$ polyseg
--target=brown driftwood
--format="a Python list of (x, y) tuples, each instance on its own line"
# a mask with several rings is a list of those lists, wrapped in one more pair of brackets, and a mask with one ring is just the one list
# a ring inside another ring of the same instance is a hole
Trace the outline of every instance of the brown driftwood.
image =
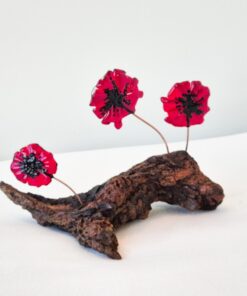
[(177, 151), (169, 154), (151, 157), (121, 174), (112, 178), (105, 183), (95, 187), (86, 193), (80, 193), (81, 205), (75, 196), (57, 199), (51, 199), (30, 193), (24, 193), (20, 192), (11, 186), (3, 182), (0, 183), (0, 189), (15, 203), (20, 205), (31, 213), (34, 219), (40, 224), (44, 226), (55, 226), (70, 233), (83, 245), (94, 249), (105, 254), (111, 258), (120, 259), (121, 257), (117, 250), (118, 246), (118, 242), (114, 231), (121, 225), (134, 220), (147, 218), (152, 203), (158, 201), (163, 201), (174, 205), (178, 205), (189, 210), (213, 210), (222, 202), (224, 195), (223, 190), (220, 185), (213, 183), (210, 179), (203, 175), (194, 159), (185, 151)]

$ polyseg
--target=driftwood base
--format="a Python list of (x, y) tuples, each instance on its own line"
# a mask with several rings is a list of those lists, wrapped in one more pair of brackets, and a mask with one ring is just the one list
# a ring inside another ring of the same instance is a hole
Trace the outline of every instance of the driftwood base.
[(75, 196), (57, 199), (51, 199), (30, 193), (24, 193), (20, 192), (11, 186), (3, 182), (0, 183), (0, 189), (15, 203), (20, 205), (31, 213), (34, 219), (40, 224), (44, 226), (55, 226), (70, 233), (83, 245), (94, 249), (114, 259), (120, 259), (121, 257), (117, 250), (118, 246), (118, 242), (114, 231), (121, 225), (134, 220), (147, 218), (153, 202), (159, 201), (163, 201), (173, 205), (178, 205), (189, 210), (213, 210), (222, 202), (224, 195), (223, 190), (220, 185), (213, 183), (210, 179), (203, 175), (194, 159), (185, 151), (177, 151), (169, 154), (151, 157), (121, 174), (112, 178), (102, 185), (96, 186), (86, 193), (80, 193), (81, 205)]

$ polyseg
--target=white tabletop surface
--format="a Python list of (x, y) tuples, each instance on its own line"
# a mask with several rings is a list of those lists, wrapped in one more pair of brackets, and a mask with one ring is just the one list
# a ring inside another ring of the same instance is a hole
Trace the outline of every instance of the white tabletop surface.
[[(114, 261), (94, 251), (81, 247), (73, 237), (61, 231), (40, 226), (33, 220), (28, 212), (15, 205), (0, 192), (0, 295), (6, 296), (77, 295), (83, 296), (138, 295), (165, 295), (169, 296), (178, 295), (200, 296), (207, 295), (225, 295), (233, 296), (247, 295), (247, 133), (233, 136), (205, 140), (191, 141), (189, 149), (190, 153), (198, 162), (204, 173), (223, 186), (226, 196), (224, 202), (213, 212), (189, 212), (179, 208), (162, 203), (153, 204), (153, 208), (148, 219), (130, 223), (118, 230), (119, 251), (124, 259)], [(163, 153), (164, 148), (161, 144), (148, 146), (68, 153), (55, 155), (59, 165), (57, 177), (65, 180), (79, 192), (85, 191), (152, 155)], [(0, 162), (0, 179), (11, 184), (24, 191), (30, 191), (52, 197), (65, 196), (71, 194), (64, 188), (55, 182), (46, 187), (40, 188), (29, 187), (16, 181), (9, 169), (10, 161)], [(172, 144), (172, 150), (183, 149), (184, 143)]]

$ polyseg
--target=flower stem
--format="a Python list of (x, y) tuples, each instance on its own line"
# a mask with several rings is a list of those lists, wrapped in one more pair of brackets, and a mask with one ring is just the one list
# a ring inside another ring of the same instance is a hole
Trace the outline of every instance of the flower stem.
[(189, 127), (187, 127), (187, 131), (186, 142), (186, 146), (185, 151), (187, 152), (188, 151), (189, 137), (190, 139)]
[(166, 140), (160, 131), (155, 127), (144, 119), (138, 115), (134, 113), (132, 113), (133, 115), (134, 116), (141, 121), (150, 127), (160, 136), (166, 147), (167, 153), (169, 153), (169, 148)]
[(78, 194), (67, 184), (63, 181), (53, 176), (53, 180), (54, 179), (64, 185), (72, 192), (73, 192), (73, 193), (76, 197), (81, 205), (82, 205), (81, 199), (80, 198)]

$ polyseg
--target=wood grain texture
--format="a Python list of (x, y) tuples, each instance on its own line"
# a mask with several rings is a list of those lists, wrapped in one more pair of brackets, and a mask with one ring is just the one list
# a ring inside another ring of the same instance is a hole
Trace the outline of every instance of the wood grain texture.
[(24, 193), (3, 182), (0, 183), (0, 189), (15, 203), (21, 206), (32, 214), (33, 218), (40, 224), (44, 226), (54, 226), (70, 233), (83, 245), (94, 249), (114, 259), (122, 258), (118, 252), (118, 242), (114, 231), (121, 225), (137, 219), (143, 219), (147, 218), (153, 202), (160, 201), (166, 202), (172, 205), (177, 205), (192, 211), (197, 210), (213, 210), (221, 203), (224, 197), (223, 190), (221, 186), (213, 182), (201, 172), (195, 160), (186, 151), (177, 151), (168, 154), (151, 157), (126, 171), (110, 179), (102, 185), (96, 186), (86, 193), (79, 194), (82, 204), (82, 206), (74, 195), (66, 198), (52, 199), (30, 193)]

